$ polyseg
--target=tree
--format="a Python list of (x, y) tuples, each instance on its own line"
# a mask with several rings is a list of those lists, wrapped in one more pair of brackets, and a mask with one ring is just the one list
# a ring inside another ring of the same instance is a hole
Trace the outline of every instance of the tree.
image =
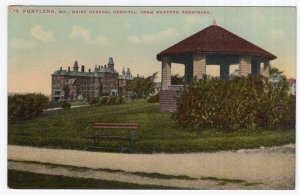
[(145, 78), (143, 77), (134, 77), (129, 83), (128, 88), (127, 90), (132, 92), (136, 94), (137, 96), (137, 98), (145, 98), (149, 96), (150, 94), (154, 93), (155, 89), (155, 84), (154, 82), (157, 77), (158, 72), (156, 72), (151, 75), (151, 76)]
[(275, 67), (271, 67), (270, 70), (270, 75), (275, 74), (282, 75), (283, 73), (283, 71), (281, 71), (277, 68)]
[(184, 84), (184, 80), (182, 76), (181, 78), (177, 73), (176, 75), (172, 75), (171, 78), (171, 84), (176, 85)]

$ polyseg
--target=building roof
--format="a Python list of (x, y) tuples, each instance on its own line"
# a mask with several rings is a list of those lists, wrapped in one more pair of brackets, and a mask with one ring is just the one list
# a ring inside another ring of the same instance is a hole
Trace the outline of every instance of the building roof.
[(248, 54), (260, 56), (271, 60), (276, 58), (276, 56), (261, 48), (238, 36), (219, 26), (215, 25), (212, 25), (208, 27), (185, 39), (181, 41), (161, 52), (157, 55), (157, 59), (161, 60), (163, 56), (170, 56), (178, 54), (199, 53), (203, 52), (204, 53), (242, 54)]
[(58, 70), (56, 71), (51, 75), (54, 76), (75, 76), (90, 77), (98, 77), (98, 74), (94, 72), (80, 72), (70, 71), (62, 70)]
[(131, 80), (134, 78), (132, 76), (124, 75), (119, 75), (118, 78), (120, 80)]
[(94, 68), (95, 73), (96, 72), (102, 72), (115, 73), (119, 73), (114, 69), (109, 67), (97, 66)]

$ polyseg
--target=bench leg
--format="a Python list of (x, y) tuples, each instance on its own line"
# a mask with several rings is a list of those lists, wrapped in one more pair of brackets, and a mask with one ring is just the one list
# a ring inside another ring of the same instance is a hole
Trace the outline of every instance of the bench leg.
[(83, 139), (84, 147), (84, 151), (87, 151), (88, 149), (88, 144), (86, 140), (87, 139)]

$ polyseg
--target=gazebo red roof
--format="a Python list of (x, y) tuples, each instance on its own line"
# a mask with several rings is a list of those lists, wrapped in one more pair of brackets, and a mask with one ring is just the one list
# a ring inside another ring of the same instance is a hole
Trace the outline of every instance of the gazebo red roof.
[(238, 36), (219, 26), (215, 25), (212, 25), (208, 27), (185, 39), (181, 41), (161, 52), (157, 56), (158, 61), (164, 56), (170, 56), (178, 54), (199, 53), (211, 53), (234, 54), (247, 54), (260, 56), (271, 60), (276, 58), (276, 56), (261, 48)]

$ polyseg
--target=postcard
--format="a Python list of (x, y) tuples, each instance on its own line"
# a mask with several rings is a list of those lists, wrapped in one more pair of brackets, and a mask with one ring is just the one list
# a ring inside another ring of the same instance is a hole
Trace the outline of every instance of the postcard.
[(11, 189), (138, 189), (237, 190), (295, 190), (296, 94), (296, 7), (221, 7), (117, 6), (38, 6), (10, 5), (8, 9), (8, 167), (7, 187)]

